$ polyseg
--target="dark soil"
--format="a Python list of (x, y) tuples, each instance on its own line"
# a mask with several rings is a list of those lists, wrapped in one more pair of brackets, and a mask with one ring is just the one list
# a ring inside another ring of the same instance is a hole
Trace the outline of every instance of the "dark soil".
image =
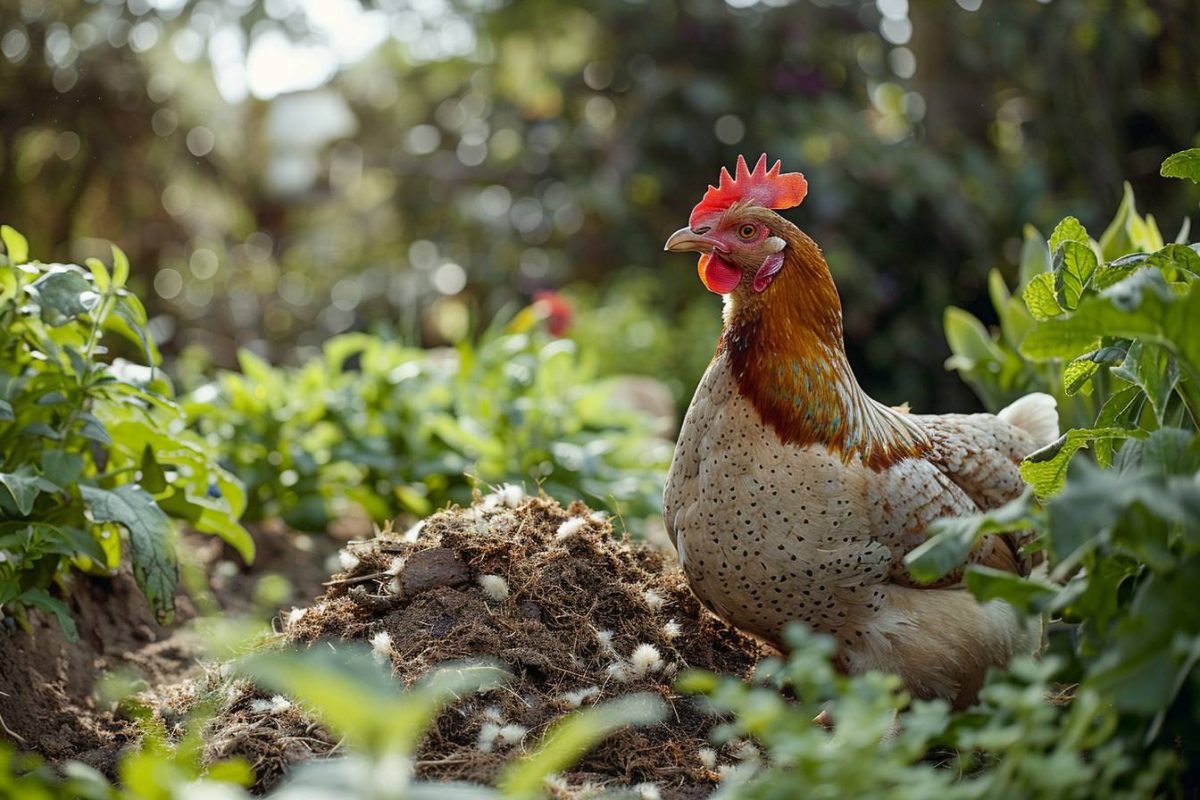
[(210, 575), (210, 585), (195, 600), (182, 593), (177, 599), (176, 626), (167, 629), (157, 623), (127, 567), (110, 579), (74, 574), (64, 599), (76, 621), (80, 642), (70, 643), (55, 618), (33, 610), (28, 616), (30, 632), (11, 625), (0, 629), (0, 736), (56, 762), (75, 758), (111, 775), (120, 749), (137, 738), (134, 726), (95, 700), (98, 684), (106, 673), (118, 674), (147, 689), (176, 683), (201, 673), (198, 657), (203, 650), (196, 634), (180, 624), (196, 617), (196, 605), (211, 604), (228, 613), (249, 613), (254, 607), (258, 580), (266, 574), (286, 573), (298, 597), (311, 597), (323, 590), (324, 558), (333, 546), (325, 537), (316, 537), (310, 551), (297, 546), (298, 535), (278, 525), (266, 524), (252, 529), (259, 555), (252, 567), (245, 567), (216, 537), (185, 536), (189, 557)]
[[(180, 623), (196, 616), (196, 608), (269, 617), (287, 599), (264, 589), (263, 575), (284, 575), (300, 598), (316, 598), (308, 607), (279, 617), (280, 642), (304, 646), (324, 640), (370, 640), (384, 632), (390, 637), (393, 674), (407, 687), (443, 663), (475, 658), (502, 661), (513, 675), (503, 689), (463, 699), (439, 716), (418, 752), (416, 767), (422, 778), (490, 782), (511, 759), (536, 745), (549, 725), (575, 708), (634, 692), (657, 692), (668, 704), (667, 721), (652, 727), (623, 730), (605, 740), (563, 778), (571, 788), (655, 783), (663, 798), (707, 797), (717, 781), (712, 754), (701, 755), (716, 721), (671, 687), (680, 670), (693, 667), (736, 676), (746, 676), (763, 654), (759, 646), (700, 608), (672, 557), (653, 547), (616, 538), (607, 520), (578, 503), (566, 509), (544, 498), (500, 501), (492, 497), (469, 508), (440, 512), (409, 537), (390, 531), (346, 546), (348, 568), (329, 580), (326, 563), (339, 543), (334, 537), (304, 537), (275, 524), (253, 529), (259, 553), (255, 565), (245, 568), (218, 540), (189, 536), (191, 559), (210, 576), (206, 584), (178, 601)], [(103, 672), (121, 672), (146, 682), (144, 695), (172, 731), (198, 699), (220, 698), (219, 712), (206, 729), (206, 759), (242, 756), (253, 766), (259, 791), (271, 788), (294, 763), (337, 753), (338, 741), (295, 707), (266, 708), (270, 696), (199, 660), (202, 644), (190, 629), (158, 626), (128, 573), (109, 580), (75, 577), (67, 599), (80, 629), (81, 643), (71, 646), (54, 620), (32, 613), (33, 632), (0, 632), (0, 719), (18, 743), (57, 762), (77, 758), (111, 775), (121, 749), (137, 740), (134, 726), (93, 699)], [(518, 736), (489, 736), (487, 726), (523, 728)]]
[[(672, 558), (658, 550), (614, 537), (609, 523), (578, 503), (566, 509), (544, 498), (504, 504), (495, 502), (442, 512), (428, 519), (413, 541), (391, 532), (349, 546), (349, 569), (336, 575), (319, 601), (283, 621), (283, 641), (309, 645), (324, 640), (371, 640), (383, 632), (390, 636), (393, 674), (408, 686), (445, 662), (487, 658), (503, 662), (514, 676), (503, 689), (466, 698), (441, 714), (420, 748), (416, 767), (422, 778), (491, 782), (514, 755), (535, 746), (546, 727), (574, 708), (633, 692), (655, 692), (668, 703), (667, 721), (651, 727), (622, 730), (595, 748), (564, 779), (575, 786), (656, 783), (663, 797), (700, 797), (709, 794), (717, 777), (699, 756), (716, 721), (671, 687), (676, 674), (687, 667), (745, 677), (763, 654), (759, 646), (701, 609)], [(268, 788), (296, 761), (329, 755), (337, 743), (295, 710), (264, 711), (266, 695), (243, 683), (208, 729), (206, 757), (214, 759), (242, 756), (254, 766), (260, 789)], [(503, 725), (520, 725), (526, 732), (511, 741), (487, 733)]]

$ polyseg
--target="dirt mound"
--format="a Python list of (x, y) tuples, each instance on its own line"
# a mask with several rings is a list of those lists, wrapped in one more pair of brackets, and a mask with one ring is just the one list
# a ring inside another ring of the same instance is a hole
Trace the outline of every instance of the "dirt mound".
[[(654, 780), (664, 797), (706, 796), (715, 782), (708, 735), (717, 720), (704, 714), (691, 698), (675, 694), (671, 683), (682, 668), (697, 668), (744, 677), (763, 655), (759, 646), (700, 608), (672, 557), (649, 547), (614, 538), (609, 522), (577, 502), (566, 509), (547, 499), (522, 499), (509, 490), (468, 508), (443, 511), (406, 536), (388, 531), (369, 541), (349, 544), (343, 556), (346, 570), (334, 577), (322, 599), (284, 619), (284, 639), (309, 644), (324, 639), (380, 641), (388, 636), (394, 675), (408, 686), (444, 662), (489, 657), (505, 662), (514, 676), (504, 689), (464, 699), (439, 716), (417, 755), (417, 771), (422, 777), (490, 782), (521, 748), (534, 745), (548, 725), (577, 707), (632, 692), (655, 691), (669, 703), (667, 721), (653, 727), (625, 730), (607, 739), (564, 777), (573, 784), (635, 784)], [(207, 758), (246, 757), (255, 768), (260, 789), (270, 787), (291, 763), (331, 753), (336, 743), (293, 709), (270, 711), (268, 697), (244, 687), (209, 726)]]

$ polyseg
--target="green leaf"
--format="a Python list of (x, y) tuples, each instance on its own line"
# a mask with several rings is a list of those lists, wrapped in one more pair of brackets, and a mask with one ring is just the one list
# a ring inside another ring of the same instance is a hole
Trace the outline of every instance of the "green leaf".
[(1019, 270), (1020, 287), (1024, 287), (1037, 275), (1051, 271), (1051, 252), (1045, 239), (1037, 229), (1030, 225), (1026, 225), (1023, 230), (1023, 241), (1020, 255)]
[(961, 567), (980, 539), (987, 535), (1025, 530), (1034, 526), (1032, 514), (1032, 495), (1027, 490), (1019, 497), (993, 510), (961, 517), (936, 519), (930, 524), (927, 533), (929, 538), (906, 555), (904, 562), (910, 573), (920, 583), (931, 583)]
[(1090, 381), (1099, 368), (1098, 364), (1090, 358), (1089, 354), (1074, 359), (1064, 367), (1063, 376), (1064, 391), (1069, 396), (1073, 396), (1082, 391), (1085, 394), (1091, 394)]
[(29, 465), (24, 465), (15, 472), (9, 473), (0, 473), (0, 485), (6, 489), (14, 502), (17, 509), (22, 516), (28, 516), (32, 511), (37, 497), (45, 486), (44, 480), (34, 472), (33, 467)]
[(1200, 183), (1200, 148), (1192, 148), (1171, 155), (1161, 164), (1160, 173), (1163, 177), (1172, 177), (1190, 180), (1195, 183)]
[(1157, 272), (1148, 269), (1123, 280), (1100, 295), (1087, 297), (1071, 316), (1046, 320), (1022, 340), (1020, 350), (1023, 355), (1034, 360), (1045, 360), (1051, 358), (1072, 358), (1097, 348), (1103, 336), (1133, 339), (1149, 336), (1154, 337), (1161, 335), (1163, 320), (1167, 314), (1166, 307), (1173, 299), (1170, 290)]
[(1020, 474), (1025, 481), (1033, 487), (1039, 498), (1051, 497), (1062, 490), (1070, 462), (1075, 453), (1097, 439), (1125, 438), (1136, 434), (1136, 432), (1119, 428), (1094, 428), (1092, 429), (1074, 429), (1070, 430), (1053, 443), (1028, 456), (1020, 465)]
[(1136, 214), (1136, 206), (1132, 186), (1125, 181), (1122, 201), (1115, 216), (1099, 240), (1099, 246), (1104, 259), (1110, 261), (1126, 255), (1133, 250), (1133, 242), (1128, 232), (1130, 216)]
[(1180, 377), (1179, 367), (1174, 356), (1162, 347), (1139, 339), (1131, 345), (1121, 366), (1113, 370), (1113, 374), (1139, 387), (1145, 392), (1159, 424), (1163, 424), (1167, 406)]
[(77, 453), (58, 450), (47, 450), (42, 453), (41, 460), (41, 469), (44, 476), (49, 480), (61, 487), (68, 487), (78, 481), (84, 469), (84, 462), (82, 456)]
[(171, 521), (155, 502), (152, 496), (135, 484), (125, 484), (112, 491), (81, 484), (80, 490), (86, 505), (96, 521), (120, 524), (128, 530), (135, 579), (145, 595), (159, 622), (166, 625), (172, 620), (174, 612), (174, 597), (179, 575), (174, 528)]
[(13, 407), (7, 400), (0, 399), (0, 421), (13, 421), (15, 418)]
[(944, 329), (948, 345), (955, 356), (968, 359), (973, 362), (985, 362), (1003, 359), (986, 328), (973, 314), (950, 305), (944, 312)]
[(81, 273), (72, 269), (58, 269), (46, 273), (31, 284), (29, 288), (37, 293), (42, 320), (52, 326), (62, 326), (94, 307), (98, 298), (93, 286), (85, 279)]
[(8, 225), (0, 225), (0, 240), (4, 244), (10, 263), (14, 265), (27, 263), (29, 251), (27, 241), (23, 235)]
[(1061, 250), (1056, 252), (1054, 273), (1056, 294), (1063, 308), (1072, 310), (1076, 308), (1098, 263), (1096, 256), (1089, 244), (1073, 241), (1064, 242)]
[(66, 604), (48, 594), (43, 588), (31, 588), (21, 593), (16, 599), (21, 604), (47, 612), (53, 615), (59, 623), (68, 642), (73, 643), (79, 643), (78, 631), (74, 620)]
[(972, 565), (967, 568), (964, 577), (965, 585), (980, 602), (985, 602), (995, 599), (1003, 600), (1024, 613), (1040, 613), (1057, 594), (1057, 587), (1034, 578), (1023, 578), (1010, 572), (979, 565)]
[(112, 245), (111, 249), (112, 253), (113, 269), (113, 283), (116, 288), (124, 288), (127, 282), (130, 271), (130, 266), (126, 255), (117, 245)]
[(110, 288), (112, 283), (110, 275), (107, 268), (102, 261), (94, 257), (90, 257), (85, 260), (85, 264), (91, 273), (95, 282), (97, 289), (101, 292), (107, 292)]
[(1074, 216), (1067, 216), (1055, 228), (1050, 238), (1048, 246), (1051, 253), (1056, 252), (1060, 246), (1067, 242), (1072, 241), (1085, 244), (1090, 244), (1090, 238), (1084, 226)]
[(535, 798), (543, 796), (544, 781), (548, 775), (561, 771), (574, 763), (601, 740), (623, 727), (630, 725), (649, 725), (661, 721), (666, 714), (666, 707), (659, 695), (640, 693), (618, 698), (587, 709), (575, 712), (552, 725), (538, 749), (527, 757), (513, 762), (502, 773), (498, 785), (509, 798)]
[(1059, 315), (1064, 311), (1057, 299), (1055, 289), (1055, 276), (1051, 273), (1039, 273), (1032, 278), (1025, 287), (1022, 296), (1029, 311), (1036, 320), (1045, 320)]

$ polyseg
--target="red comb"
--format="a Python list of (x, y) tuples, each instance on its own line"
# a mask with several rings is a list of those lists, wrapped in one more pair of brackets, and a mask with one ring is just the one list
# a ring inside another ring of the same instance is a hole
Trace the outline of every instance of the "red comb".
[(803, 175), (798, 172), (781, 174), (781, 161), (777, 160), (769, 170), (766, 166), (767, 156), (763, 153), (751, 172), (743, 156), (738, 156), (734, 177), (722, 166), (718, 186), (710, 186), (701, 201), (692, 209), (688, 224), (693, 227), (697, 220), (710, 213), (728, 208), (736, 202), (749, 201), (753, 204), (776, 210), (791, 208), (801, 204), (807, 193), (807, 183)]

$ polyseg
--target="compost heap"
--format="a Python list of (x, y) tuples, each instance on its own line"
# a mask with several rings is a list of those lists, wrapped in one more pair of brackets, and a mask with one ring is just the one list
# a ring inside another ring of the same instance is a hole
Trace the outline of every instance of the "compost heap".
[[(538, 741), (549, 725), (574, 709), (632, 692), (656, 692), (669, 704), (666, 721), (651, 727), (625, 729), (607, 738), (562, 778), (566, 785), (586, 788), (654, 782), (663, 797), (697, 797), (709, 794), (723, 765), (736, 760), (735, 745), (716, 752), (708, 736), (718, 720), (704, 713), (696, 699), (676, 693), (671, 685), (681, 669), (696, 668), (745, 678), (763, 654), (759, 645), (705, 611), (689, 590), (673, 557), (649, 546), (614, 537), (609, 520), (578, 502), (565, 509), (547, 498), (524, 498), (518, 490), (507, 488), (468, 507), (440, 512), (404, 534), (386, 530), (368, 542), (352, 543), (341, 555), (345, 571), (335, 575), (324, 595), (308, 608), (295, 610), (282, 619), (283, 639), (293, 643), (344, 640), (387, 642), (395, 677), (409, 686), (444, 662), (489, 658), (505, 663), (513, 676), (503, 689), (464, 698), (442, 713), (424, 739), (416, 759), (417, 773), (426, 778), (492, 783), (505, 764)], [(253, 766), (259, 791), (271, 787), (292, 763), (329, 754), (337, 742), (293, 706), (273, 705), (266, 693), (245, 684), (210, 724), (205, 756), (210, 760), (242, 756)]]

